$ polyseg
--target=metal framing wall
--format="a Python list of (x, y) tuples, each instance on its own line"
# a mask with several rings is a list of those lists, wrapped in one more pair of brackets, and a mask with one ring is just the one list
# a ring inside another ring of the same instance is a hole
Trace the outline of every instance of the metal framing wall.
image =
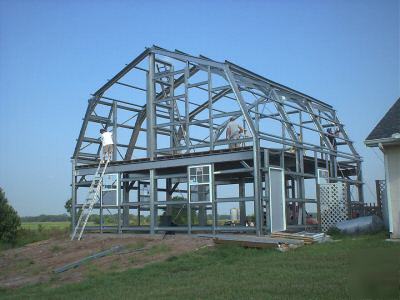
[[(259, 235), (268, 231), (268, 170), (270, 166), (277, 166), (285, 170), (286, 203), (295, 207), (297, 226), (306, 227), (306, 203), (317, 203), (317, 196), (308, 197), (309, 188), (316, 190), (318, 168), (328, 169), (330, 182), (345, 182), (357, 189), (356, 197), (363, 203), (361, 159), (332, 106), (309, 96), (260, 76), (228, 61), (218, 62), (203, 56), (196, 57), (177, 50), (171, 52), (154, 45), (143, 52), (97, 91), (89, 101), (72, 160), (72, 192), (73, 206), (72, 221), (74, 225), (81, 205), (79, 191), (90, 185), (94, 165), (98, 162), (101, 149), (98, 130), (102, 128), (112, 130), (115, 144), (114, 158), (106, 173), (119, 173), (121, 180), (121, 202), (115, 207), (117, 219), (111, 227), (103, 222), (103, 208), (98, 205), (101, 225), (87, 229), (115, 230), (119, 232), (133, 230), (145, 230), (153, 233), (163, 230), (185, 231), (190, 233), (194, 230), (253, 231)], [(214, 176), (213, 201), (209, 204), (194, 208), (201, 225), (192, 225), (190, 220), (193, 213), (187, 198), (174, 196), (177, 189), (184, 190), (187, 166), (212, 163)], [(238, 202), (241, 209), (246, 211), (246, 203), (252, 203), (255, 226), (245, 226), (246, 213), (242, 211), (239, 226), (229, 227), (218, 224), (218, 203)], [(186, 207), (186, 226), (160, 226), (160, 220), (166, 218), (178, 205)], [(231, 117), (242, 123), (246, 133), (238, 141), (223, 138), (224, 131)], [(218, 196), (218, 186), (229, 185), (238, 185), (238, 196), (227, 199)], [(148, 188), (148, 196), (140, 195), (145, 184)], [(148, 215), (145, 226), (141, 220), (143, 211)], [(136, 214), (135, 225), (130, 224), (131, 213)], [(239, 147), (228, 150), (231, 143), (240, 143)], [(131, 201), (132, 191), (136, 191), (135, 201)], [(207, 212), (211, 212), (211, 219), (207, 221)], [(336, 134), (326, 132), (330, 127)], [(312, 188), (305, 182), (313, 181)], [(165, 200), (157, 199), (165, 194)]]

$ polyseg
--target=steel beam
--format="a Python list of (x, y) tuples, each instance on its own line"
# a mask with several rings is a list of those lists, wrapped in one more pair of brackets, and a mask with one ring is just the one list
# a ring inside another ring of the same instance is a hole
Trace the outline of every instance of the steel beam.
[(155, 57), (154, 53), (149, 53), (149, 71), (147, 81), (147, 91), (148, 89), (146, 106), (147, 106), (146, 112), (147, 126), (146, 125), (147, 133), (147, 157), (151, 160), (155, 160), (156, 140), (156, 133), (155, 129), (156, 119), (156, 113), (155, 109), (156, 109), (154, 101), (155, 101), (155, 84), (154, 80), (155, 68)]
[[(142, 108), (142, 109), (137, 117), (135, 124), (135, 128), (131, 136), (128, 149), (125, 156), (125, 160), (129, 160), (132, 157), (135, 145), (136, 145), (138, 136), (141, 129), (141, 127), (147, 115), (147, 104), (146, 106)], [(189, 67), (187, 74), (186, 73), (174, 81), (173, 86), (176, 88), (185, 83), (185, 86), (187, 86), (187, 80), (184, 78), (188, 78), (192, 76), (198, 72), (198, 69), (195, 67), (191, 67), (190, 69)], [(158, 100), (162, 98), (163, 97), (163, 93), (159, 93), (156, 98)], [(165, 89), (168, 93), (169, 89), (169, 88)], [(187, 99), (186, 103), (189, 100)]]
[[(246, 226), (246, 203), (243, 201), (242, 200), (239, 204), (239, 208), (240, 212), (239, 211), (240, 217), (240, 225), (245, 226)], [(239, 198), (245, 198), (245, 184), (244, 180), (241, 180), (239, 183)], [(253, 199), (252, 199), (253, 201), (255, 200)]]
[(71, 160), (72, 172), (72, 176), (71, 195), (71, 234), (73, 234), (75, 228), (76, 218), (76, 210), (77, 196), (76, 177), (76, 173), (75, 169), (76, 163), (75, 159), (73, 159)]
[[(211, 163), (225, 162), (232, 161), (249, 160), (253, 158), (251, 149), (250, 151), (245, 151), (235, 152), (220, 154), (213, 154), (183, 158), (179, 158), (167, 160), (158, 160), (154, 161), (138, 162), (126, 163), (118, 165), (109, 165), (105, 174), (109, 174), (121, 172), (126, 172), (145, 171), (151, 169), (160, 169), (167, 168), (182, 167), (190, 165), (197, 165), (204, 164), (204, 162)], [(78, 176), (92, 175), (96, 172), (96, 167), (94, 166), (89, 168), (76, 168), (76, 175)]]
[(155, 169), (151, 169), (150, 172), (150, 188), (149, 186), (150, 192), (150, 233), (153, 234), (155, 233), (156, 220), (157, 220), (156, 216), (156, 212), (155, 203), (157, 200), (157, 181), (155, 178)]
[(148, 56), (150, 50), (146, 49), (138, 56), (131, 62), (118, 73), (110, 80), (94, 93), (94, 96), (97, 97), (102, 96), (104, 92), (110, 88), (113, 84), (119, 80), (135, 67)]
[(113, 158), (112, 156), (113, 161), (116, 161), (117, 159), (117, 153), (118, 149), (117, 147), (118, 143), (117, 124), (118, 126), (117, 115), (117, 102), (114, 101), (113, 104), (112, 108), (113, 126), (113, 143), (114, 141), (113, 150)]
[(80, 131), (79, 135), (75, 148), (74, 152), (73, 157), (75, 160), (77, 158), (79, 153), (81, 149), (82, 141), (85, 135), (85, 134), (89, 120), (89, 118), (91, 114), (94, 110), (96, 105), (97, 99), (93, 98), (88, 100), (88, 104), (85, 115)]
[(256, 224), (256, 233), (259, 237), (262, 232), (262, 220), (263, 218), (261, 214), (262, 208), (261, 172), (260, 167), (261, 169), (260, 160), (261, 162), (259, 140), (258, 133), (252, 120), (248, 112), (247, 107), (236, 82), (230, 69), (229, 66), (225, 66), (225, 73), (232, 88), (236, 97), (243, 115), (249, 127), (251, 133), (253, 137), (253, 158), (254, 168), (253, 172), (254, 180), (254, 198), (255, 204), (254, 204)]

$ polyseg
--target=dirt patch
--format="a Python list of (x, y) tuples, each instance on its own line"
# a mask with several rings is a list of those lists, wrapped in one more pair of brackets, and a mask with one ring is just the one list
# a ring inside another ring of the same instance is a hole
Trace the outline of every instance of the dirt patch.
[[(193, 237), (186, 235), (168, 235), (164, 237), (160, 235), (134, 235), (90, 234), (80, 241), (71, 241), (67, 239), (51, 239), (30, 244), (23, 247), (4, 251), (0, 253), (0, 287), (14, 288), (41, 282), (50, 282), (55, 286), (67, 283), (80, 281), (92, 275), (104, 272), (119, 272), (131, 268), (138, 268), (150, 263), (166, 260), (170, 257), (175, 256), (204, 247), (214, 245), (211, 239)], [(55, 269), (117, 245), (124, 246), (122, 251), (92, 261), (62, 273), (54, 274)], [(134, 251), (138, 249), (145, 249), (141, 251)]]

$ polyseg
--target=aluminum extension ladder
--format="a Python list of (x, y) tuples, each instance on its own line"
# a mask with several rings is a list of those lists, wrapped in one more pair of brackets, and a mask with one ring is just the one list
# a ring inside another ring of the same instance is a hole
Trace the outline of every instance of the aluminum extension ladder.
[[(186, 134), (187, 136), (186, 128), (180, 124), (177, 132), (174, 128), (172, 133), (175, 139), (176, 146), (179, 146), (180, 141), (183, 139), (186, 141)], [(171, 104), (170, 102), (172, 101), (173, 109), (173, 114), (174, 121), (176, 118), (179, 122), (180, 121), (182, 120), (180, 112), (177, 104), (175, 100), (172, 99), (166, 103)], [(163, 97), (168, 97), (167, 92), (163, 84), (160, 84), (162, 89), (161, 94), (162, 92)], [(164, 72), (169, 70), (164, 66), (162, 66)], [(157, 68), (158, 72), (161, 72), (160, 68), (157, 64)], [(188, 143), (192, 144), (190, 138)], [(170, 84), (168, 82), (164, 82), (168, 84)], [(173, 95), (173, 91), (172, 89), (172, 93)], [(170, 106), (169, 111), (171, 108)]]
[(103, 163), (100, 161), (97, 169), (89, 189), (88, 195), (84, 204), (81, 209), (81, 213), (72, 235), (71, 240), (75, 239), (80, 228), (79, 236), (78, 234), (77, 240), (81, 239), (83, 233), (94, 206), (100, 199), (101, 187), (102, 187), (103, 179), (105, 172), (110, 161), (110, 158), (108, 158), (104, 165), (102, 170), (101, 167)]

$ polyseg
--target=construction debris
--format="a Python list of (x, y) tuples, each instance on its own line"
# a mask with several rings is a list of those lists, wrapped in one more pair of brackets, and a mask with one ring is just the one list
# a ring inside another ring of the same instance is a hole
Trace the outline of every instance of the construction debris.
[(100, 258), (119, 251), (123, 249), (123, 247), (121, 246), (113, 246), (113, 247), (107, 250), (99, 252), (95, 254), (86, 257), (82, 259), (66, 265), (61, 267), (54, 270), (54, 273), (61, 273), (71, 269), (74, 268), (78, 267), (83, 264), (95, 259)]
[(117, 253), (121, 255), (123, 254), (127, 254), (135, 252), (139, 252), (144, 251), (149, 249), (148, 247), (133, 249), (126, 249), (125, 247), (121, 246), (114, 246), (114, 247), (87, 257), (77, 261), (66, 265), (60, 268), (55, 269), (54, 272), (57, 273), (61, 273), (70, 269), (75, 268), (86, 262), (109, 255), (115, 253)]
[(287, 245), (288, 248), (295, 248), (304, 245), (304, 241), (282, 238), (274, 238), (267, 236), (263, 236), (259, 237), (248, 235), (238, 235), (234, 234), (230, 235), (226, 234), (227, 235), (221, 234), (214, 235), (208, 234), (199, 234), (198, 237), (204, 237), (213, 238), (214, 244), (229, 244), (238, 245), (243, 247), (254, 248), (277, 248), (284, 247), (281, 245)]
[(306, 245), (315, 243), (319, 243), (325, 241), (329, 236), (323, 233), (316, 233), (303, 231), (301, 232), (294, 233), (284, 232), (276, 232), (271, 234), (271, 237), (276, 238), (284, 238), (292, 240), (299, 240), (303, 241)]
[(290, 244), (279, 244), (277, 248), (275, 249), (281, 252), (286, 252), (292, 249), (294, 249), (300, 246), (296, 245)]

